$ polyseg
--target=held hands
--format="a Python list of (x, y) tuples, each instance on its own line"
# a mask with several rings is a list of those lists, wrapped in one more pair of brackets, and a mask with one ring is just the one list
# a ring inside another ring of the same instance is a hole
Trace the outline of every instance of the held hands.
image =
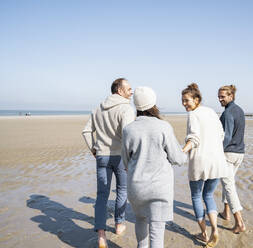
[(189, 152), (192, 148), (192, 143), (190, 140), (188, 141), (187, 142), (183, 148), (182, 151), (185, 153)]

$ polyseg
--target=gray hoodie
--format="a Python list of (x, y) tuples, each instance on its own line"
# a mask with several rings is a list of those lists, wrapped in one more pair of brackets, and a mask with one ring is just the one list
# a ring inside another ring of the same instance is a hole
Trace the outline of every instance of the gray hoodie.
[[(95, 111), (93, 111), (90, 118), (83, 129), (82, 134), (90, 150), (95, 149), (96, 151), (96, 155), (121, 155), (121, 147), (122, 131), (125, 126), (131, 122), (135, 120), (135, 114), (130, 104), (130, 100), (123, 97), (117, 94), (112, 94), (103, 102), (100, 105)], [(94, 134), (96, 131), (96, 139)]]

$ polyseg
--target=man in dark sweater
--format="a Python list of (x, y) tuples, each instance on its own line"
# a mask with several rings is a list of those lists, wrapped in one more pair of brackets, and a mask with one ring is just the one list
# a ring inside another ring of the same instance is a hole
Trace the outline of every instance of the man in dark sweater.
[(219, 213), (220, 217), (226, 220), (230, 220), (230, 209), (234, 216), (235, 221), (235, 225), (231, 230), (235, 233), (239, 233), (247, 230), (243, 221), (241, 213), (242, 207), (240, 203), (236, 189), (235, 182), (235, 175), (237, 171), (243, 160), (245, 149), (244, 141), (245, 119), (244, 112), (239, 106), (234, 103), (236, 88), (234, 85), (230, 85), (221, 87), (218, 92), (218, 97), (221, 104), (225, 109), (220, 118), (222, 123), (225, 134), (223, 145), (228, 165), (228, 175), (226, 178), (222, 178), (221, 181), (223, 190), (222, 195), (222, 199), (224, 203), (224, 208), (223, 212)]

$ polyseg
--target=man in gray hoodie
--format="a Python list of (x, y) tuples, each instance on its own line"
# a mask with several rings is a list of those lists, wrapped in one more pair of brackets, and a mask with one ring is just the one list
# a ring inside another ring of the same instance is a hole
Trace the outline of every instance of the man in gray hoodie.
[[(133, 109), (130, 104), (130, 100), (132, 95), (132, 90), (127, 80), (123, 78), (119, 78), (112, 83), (111, 88), (112, 95), (108, 96), (92, 114), (85, 127), (82, 133), (87, 145), (92, 153), (96, 157), (97, 171), (97, 195), (95, 207), (95, 229), (98, 233), (98, 247), (107, 247), (105, 234), (106, 226), (106, 208), (110, 190), (112, 175), (114, 172), (116, 179), (116, 186), (115, 217), (115, 222), (116, 234), (120, 234), (125, 230), (125, 226), (123, 223), (125, 220), (125, 211), (127, 200), (127, 176), (121, 157), (121, 153), (122, 131), (124, 127), (135, 119), (135, 114)], [(96, 139), (94, 135), (96, 132)]]

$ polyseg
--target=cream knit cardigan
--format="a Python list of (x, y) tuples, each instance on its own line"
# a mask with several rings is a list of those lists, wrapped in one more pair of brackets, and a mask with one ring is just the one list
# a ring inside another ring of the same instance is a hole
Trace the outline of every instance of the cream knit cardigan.
[(222, 125), (215, 111), (208, 107), (203, 106), (199, 106), (194, 110), (189, 112), (188, 117), (186, 142), (190, 140), (192, 142), (193, 146), (189, 153), (189, 161), (188, 176), (190, 181), (196, 181), (201, 179), (205, 180), (210, 179), (225, 177), (227, 174), (227, 165), (223, 149), (223, 145), (224, 133)]

